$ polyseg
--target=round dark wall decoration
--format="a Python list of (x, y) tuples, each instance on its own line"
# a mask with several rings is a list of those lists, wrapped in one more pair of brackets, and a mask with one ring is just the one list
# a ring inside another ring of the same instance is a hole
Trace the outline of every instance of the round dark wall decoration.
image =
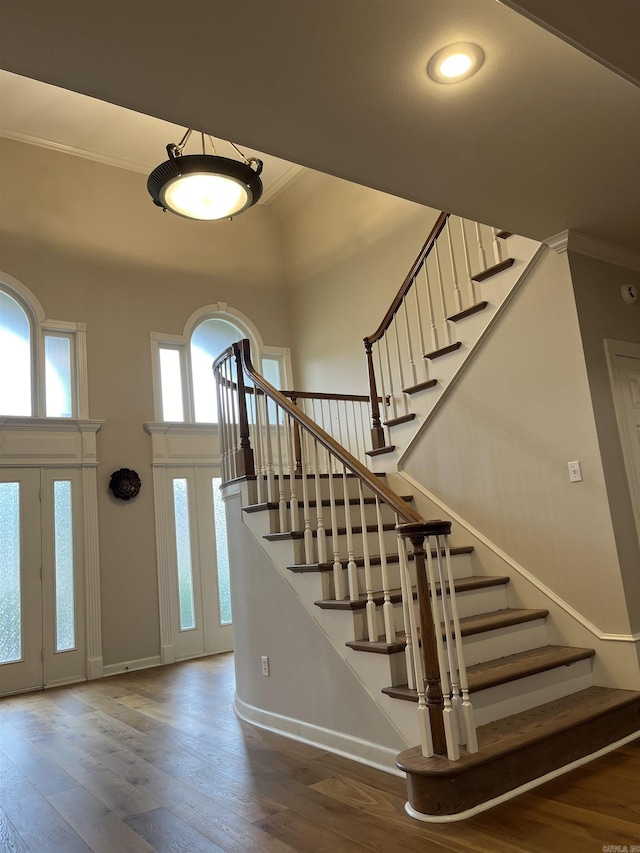
[(137, 496), (141, 487), (141, 481), (138, 475), (134, 470), (126, 468), (122, 468), (112, 473), (109, 486), (115, 497), (122, 500), (127, 501)]

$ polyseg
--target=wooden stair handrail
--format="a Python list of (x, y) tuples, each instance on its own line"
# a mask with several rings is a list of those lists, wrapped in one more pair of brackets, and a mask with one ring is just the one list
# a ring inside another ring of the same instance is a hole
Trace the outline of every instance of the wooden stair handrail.
[(371, 335), (364, 337), (365, 345), (374, 343), (381, 339), (410, 289), (416, 274), (422, 265), (425, 259), (430, 253), (435, 242), (445, 226), (450, 214), (443, 211), (438, 217), (426, 241), (384, 317), (377, 330)]
[[(293, 420), (299, 424), (374, 492), (380, 499), (390, 506), (403, 522), (425, 525), (429, 529), (429, 523), (359, 461), (318, 425), (299, 409), (284, 395), (257, 373), (251, 361), (249, 340), (245, 339), (234, 344), (218, 357), (214, 363), (214, 368), (232, 353), (234, 353), (239, 367), (265, 395), (274, 400)], [(430, 531), (425, 528), (425, 536)]]

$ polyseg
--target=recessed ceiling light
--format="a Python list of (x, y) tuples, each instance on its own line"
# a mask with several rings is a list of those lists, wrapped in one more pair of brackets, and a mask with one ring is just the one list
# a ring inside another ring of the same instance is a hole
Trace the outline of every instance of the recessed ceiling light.
[(483, 62), (484, 54), (481, 48), (474, 44), (468, 43), (456, 43), (443, 48), (436, 52), (429, 62), (427, 68), (429, 76), (436, 82), (445, 83), (455, 83), (466, 79), (476, 72)]

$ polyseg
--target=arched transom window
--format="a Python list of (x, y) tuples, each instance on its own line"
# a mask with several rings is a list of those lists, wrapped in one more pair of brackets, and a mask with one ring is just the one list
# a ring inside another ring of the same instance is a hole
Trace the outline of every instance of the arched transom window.
[(287, 384), (289, 349), (263, 346), (261, 335), (251, 321), (239, 312), (220, 303), (195, 312), (186, 323), (184, 336), (175, 336), (152, 333), (151, 338), (156, 404), (156, 420), (170, 422), (214, 423), (218, 421), (217, 400), (212, 364), (218, 356), (233, 343), (248, 337), (254, 363), (271, 383), (280, 388)]
[(34, 295), (22, 284), (10, 276), (0, 273), (0, 400), (0, 416), (62, 418), (87, 417), (85, 330), (84, 324), (46, 320), (43, 309)]

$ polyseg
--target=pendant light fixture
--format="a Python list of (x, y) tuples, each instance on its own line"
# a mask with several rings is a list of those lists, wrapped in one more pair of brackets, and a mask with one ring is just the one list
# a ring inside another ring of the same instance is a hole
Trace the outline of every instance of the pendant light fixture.
[(214, 154), (205, 154), (205, 134), (200, 134), (202, 142), (202, 153), (186, 155), (182, 152), (193, 132), (188, 128), (179, 144), (167, 144), (168, 160), (156, 167), (148, 177), (147, 188), (155, 204), (165, 210), (186, 218), (201, 220), (214, 220), (233, 217), (255, 204), (261, 197), (263, 188), (260, 176), (263, 166), (262, 161), (256, 158), (247, 159), (233, 143), (229, 143), (241, 157), (243, 161), (217, 156), (212, 137), (208, 137)]

